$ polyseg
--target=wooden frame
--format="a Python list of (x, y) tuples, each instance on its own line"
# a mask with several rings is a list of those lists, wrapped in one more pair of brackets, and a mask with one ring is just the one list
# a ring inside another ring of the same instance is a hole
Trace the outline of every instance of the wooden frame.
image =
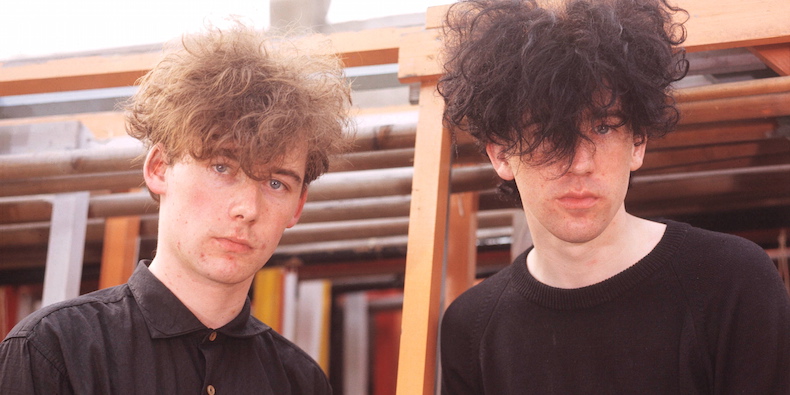
[[(448, 229), (451, 196), (455, 191), (450, 188), (451, 173), (460, 174), (451, 164), (449, 132), (442, 127), (441, 118), (443, 104), (435, 93), (435, 84), (441, 73), (441, 22), (447, 6), (428, 8), (425, 27), (379, 29), (304, 38), (302, 45), (314, 46), (329, 40), (334, 46), (328, 49), (340, 54), (347, 66), (398, 63), (400, 82), (420, 84), (420, 113), (414, 145), (414, 176), (398, 184), (397, 190), (411, 190), (402, 337), (397, 392), (404, 395), (435, 394), (437, 337), (444, 263), (446, 259), (445, 240), (463, 240), (477, 225), (471, 220), (463, 227)], [(747, 47), (780, 75), (787, 75), (790, 62), (790, 25), (786, 20), (790, 12), (790, 2), (783, 0), (681, 0), (679, 5), (689, 10), (688, 38), (684, 46), (688, 52)], [(157, 62), (159, 53), (124, 54), (58, 59), (35, 64), (0, 64), (0, 95), (14, 95), (131, 85)], [(678, 99), (697, 116), (683, 118), (683, 125), (732, 119), (736, 110), (751, 120), (756, 117), (753, 111), (744, 115), (744, 108), (771, 110), (761, 116), (768, 117), (790, 114), (789, 100), (790, 80), (785, 77), (748, 84), (730, 84), (685, 91)], [(451, 282), (469, 284), (470, 272), (474, 273), (474, 262), (464, 261), (463, 267), (449, 268), (447, 276), (453, 276)], [(118, 113), (83, 116), (87, 120), (96, 119), (97, 125), (121, 123)], [(138, 173), (129, 173), (115, 188), (124, 189), (141, 180)], [(773, 121), (761, 120), (758, 126), (743, 126), (758, 135), (761, 127), (772, 127)], [(729, 99), (750, 95), (751, 106)], [(19, 193), (36, 193), (42, 189), (20, 187)], [(709, 111), (720, 103), (729, 109), (723, 117), (721, 109)], [(733, 139), (744, 138), (740, 130), (732, 127)], [(15, 124), (18, 120), (7, 120), (0, 125)], [(756, 150), (760, 148), (752, 142), (744, 141)], [(455, 287), (448, 299), (461, 290)], [(481, 183), (478, 171), (474, 182)], [(143, 207), (148, 199), (138, 199)], [(124, 224), (131, 230), (135, 223)], [(674, 143), (667, 139), (665, 148)], [(464, 207), (471, 203), (465, 200)]]

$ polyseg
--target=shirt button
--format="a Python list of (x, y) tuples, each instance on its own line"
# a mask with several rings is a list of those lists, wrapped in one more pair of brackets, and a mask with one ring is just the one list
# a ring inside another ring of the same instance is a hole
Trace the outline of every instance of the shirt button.
[[(209, 340), (213, 342), (216, 339), (217, 335), (216, 330), (209, 335)], [(213, 391), (212, 393), (209, 394), (213, 394)]]
[(215, 389), (213, 385), (208, 385), (207, 387), (207, 391), (208, 395), (215, 395)]

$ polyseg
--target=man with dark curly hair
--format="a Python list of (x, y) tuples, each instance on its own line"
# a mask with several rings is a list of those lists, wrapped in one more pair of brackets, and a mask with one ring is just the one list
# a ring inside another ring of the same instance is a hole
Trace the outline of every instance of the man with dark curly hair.
[(285, 229), (296, 224), (306, 200), (308, 184), (327, 171), (329, 157), (344, 147), (343, 132), (348, 123), (349, 87), (337, 57), (301, 52), (279, 40), (276, 46), (263, 33), (237, 24), (227, 30), (213, 29), (188, 36), (168, 47), (165, 58), (140, 80), (140, 89), (128, 103), (127, 132), (148, 146), (143, 173), (147, 188), (160, 203), (157, 251), (152, 261), (140, 262), (127, 284), (99, 291), (40, 309), (17, 325), (0, 346), (0, 394), (331, 394), (331, 388), (323, 371), (306, 353), (251, 315), (248, 294), (254, 275), (271, 257)]
[(652, 221), (628, 214), (624, 205), (630, 174), (642, 165), (647, 142), (672, 130), (680, 117), (668, 89), (689, 69), (683, 51), (677, 48), (685, 39), (685, 29), (673, 18), (686, 13), (662, 0), (468, 0), (451, 6), (446, 22), (446, 72), (438, 86), (446, 102), (445, 123), (453, 129), (469, 132), (486, 152), (505, 189), (518, 194), (534, 244), (511, 265), (461, 295), (444, 313), (441, 330), (442, 393), (449, 394), (790, 394), (790, 300), (773, 263), (760, 247), (742, 238), (703, 230), (669, 220)]

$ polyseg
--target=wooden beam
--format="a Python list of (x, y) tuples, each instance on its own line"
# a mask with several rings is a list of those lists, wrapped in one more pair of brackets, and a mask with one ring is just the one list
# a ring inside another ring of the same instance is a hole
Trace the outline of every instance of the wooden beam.
[(399, 64), (398, 77), (401, 83), (417, 83), (424, 79), (437, 79), (443, 72), (443, 67), (440, 58), (442, 51), (442, 41), (440, 29), (431, 29), (403, 35), (399, 55)]
[[(790, 192), (790, 165), (786, 164), (764, 168), (729, 169), (720, 171), (712, 171), (672, 175), (666, 178), (651, 179), (649, 176), (635, 177), (626, 202), (634, 203), (680, 201), (687, 199), (697, 198), (711, 202), (716, 201), (721, 202), (751, 200), (770, 198), (782, 199), (787, 197)], [(667, 195), (666, 189), (671, 187), (672, 193)]]
[(297, 41), (296, 46), (300, 46), (305, 40), (328, 40), (333, 44), (328, 49), (339, 55), (346, 67), (351, 67), (398, 63), (399, 46), (402, 35), (421, 30), (419, 26), (411, 27), (367, 29), (362, 31), (333, 33), (326, 36), (322, 35), (308, 37), (301, 41)]
[(473, 285), (476, 271), (477, 241), (477, 213), (479, 205), (479, 192), (467, 192), (465, 193), (451, 195), (447, 247), (447, 260), (445, 282), (444, 304), (445, 308), (457, 297)]
[[(687, 52), (696, 52), (722, 49), (769, 45), (790, 42), (790, 25), (787, 21), (790, 14), (790, 3), (786, 0), (678, 0), (677, 5), (687, 10), (689, 17), (685, 25), (688, 33), (687, 39), (683, 45)], [(441, 64), (435, 62), (435, 55), (441, 53), (440, 31), (449, 5), (428, 8), (426, 15), (426, 30), (404, 41), (401, 47), (401, 60), (406, 52), (407, 62), (401, 62), (399, 76), (403, 82), (414, 82), (421, 76), (437, 76), (442, 74)], [(683, 20), (686, 15), (677, 15), (678, 19)], [(429, 58), (432, 53), (434, 59)]]
[(81, 191), (110, 190), (125, 190), (142, 186), (144, 182), (142, 171), (132, 171), (109, 173), (90, 173), (73, 176), (45, 177), (32, 179), (13, 180), (0, 182), (0, 197), (13, 196), (20, 196)]
[(401, 395), (433, 395), (436, 375), (436, 354), (440, 296), (449, 195), (451, 138), (449, 131), (442, 126), (443, 103), (436, 91), (436, 81), (423, 81), (420, 90), (420, 109), (415, 148), (415, 170), (410, 213), (404, 294), (403, 318), (396, 394)]
[(783, 92), (758, 95), (678, 103), (678, 108), (681, 113), (680, 124), (703, 123), (777, 117), (790, 115), (790, 92)]
[(782, 139), (767, 140), (699, 147), (680, 149), (655, 151), (645, 156), (644, 164), (637, 174), (664, 172), (678, 172), (680, 168), (685, 168), (692, 165), (703, 165), (743, 158), (753, 159), (762, 156), (790, 154), (790, 141)]
[(734, 98), (775, 93), (783, 93), (790, 92), (790, 77), (778, 77), (714, 84), (678, 89), (674, 94), (674, 98), (680, 103), (712, 100), (717, 99)]
[(105, 219), (102, 259), (99, 281), (99, 288), (102, 289), (126, 283), (134, 270), (138, 259), (139, 246), (140, 216), (129, 216), (127, 217), (113, 217)]
[[(123, 113), (118, 111), (108, 111), (106, 112), (84, 113), (76, 114), (58, 115), (35, 117), (0, 119), (0, 127), (5, 126), (25, 125), (41, 123), (54, 123), (76, 121), (80, 122), (98, 139), (105, 139), (109, 138), (127, 136), (125, 129), (125, 123)], [(2, 75), (2, 70), (0, 67), (0, 75)]]
[(790, 163), (790, 151), (775, 151), (752, 156), (747, 156), (725, 157), (720, 159), (708, 161), (694, 162), (690, 160), (683, 164), (675, 164), (674, 166), (658, 167), (646, 170), (641, 170), (636, 173), (640, 176), (645, 175), (674, 174), (691, 172), (710, 171), (744, 168), (752, 167), (773, 166)]
[[(46, 60), (30, 64), (18, 64), (12, 63), (0, 64), (0, 96), (93, 89), (134, 85), (137, 79), (149, 71), (161, 58), (161, 51), (153, 52), (80, 57)], [(335, 53), (342, 59), (347, 67), (393, 63), (398, 61), (399, 42), (401, 35), (421, 29), (420, 27), (371, 29), (355, 32), (345, 32), (326, 35), (313, 35), (294, 40), (293, 47), (298, 48), (317, 48), (323, 52)]]
[(156, 64), (160, 57), (160, 53), (138, 53), (134, 54), (119, 54), (103, 56), (94, 56), (47, 60), (31, 64), (15, 65), (0, 64), (0, 92), (4, 95), (14, 95), (114, 87), (133, 85), (138, 78), (142, 76)]
[(52, 151), (45, 151), (29, 154), (0, 155), (0, 180), (14, 180), (34, 178), (71, 175), (87, 173), (120, 172), (132, 170), (142, 170), (142, 161), (134, 161), (145, 154), (145, 148), (140, 144), (135, 146), (108, 148), (98, 148)]
[(775, 44), (759, 46), (749, 48), (752, 53), (778, 74), (784, 76), (790, 76), (790, 43), (781, 43), (779, 44)]
[(660, 150), (673, 149), (688, 147), (697, 147), (754, 141), (758, 141), (777, 137), (776, 129), (777, 125), (773, 119), (758, 119), (754, 120), (732, 121), (717, 123), (682, 125), (664, 137), (651, 140), (646, 144), (649, 152)]

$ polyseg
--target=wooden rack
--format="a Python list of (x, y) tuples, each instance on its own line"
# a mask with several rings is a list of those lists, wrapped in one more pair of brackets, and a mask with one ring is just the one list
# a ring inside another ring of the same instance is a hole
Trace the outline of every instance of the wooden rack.
[[(386, 218), (377, 225), (383, 235), (403, 234), (408, 227), (402, 327), (397, 393), (402, 395), (435, 394), (437, 377), (437, 329), (443, 306), (472, 284), (477, 266), (476, 232), (483, 226), (504, 226), (512, 210), (485, 214), (480, 205), (499, 209), (491, 191), (496, 181), (492, 170), (463, 137), (456, 156), (450, 132), (442, 127), (443, 102), (436, 92), (436, 84), (441, 75), (441, 26), (446, 6), (427, 9), (425, 27), (380, 29), (302, 38), (299, 45), (316, 46), (328, 39), (348, 66), (397, 64), (399, 81), (419, 87), (418, 116), (416, 124), (380, 129), (361, 130), (357, 138), (359, 149), (334, 167), (359, 173), (333, 183), (331, 174), (314, 185), (305, 213), (305, 222), (324, 225), (293, 230), (293, 244), (307, 244), (312, 240), (342, 241), (321, 234), (336, 233), (341, 221)], [(790, 124), (786, 120), (790, 111), (790, 3), (785, 0), (682, 0), (677, 3), (689, 11), (687, 49), (689, 53), (746, 48), (778, 76), (681, 90), (676, 93), (683, 114), (678, 132), (649, 146), (644, 168), (638, 172), (627, 202), (630, 211), (645, 215), (670, 216), (717, 212), (735, 214), (757, 210), (787, 214), (790, 202)], [(131, 148), (109, 152), (85, 151), (62, 152), (53, 156), (31, 155), (0, 155), (0, 235), (11, 244), (32, 240), (47, 232), (35, 226), (52, 227), (57, 217), (76, 210), (52, 208), (65, 205), (86, 207), (79, 220), (59, 227), (65, 243), (75, 243), (76, 232), (114, 246), (102, 255), (102, 287), (125, 282), (135, 246), (125, 242), (151, 230), (155, 212), (148, 194), (135, 189), (142, 179), (139, 166), (128, 166), (140, 149)], [(157, 63), (157, 53), (124, 54), (57, 59), (26, 65), (0, 65), (0, 96), (128, 86)], [(108, 130), (123, 131), (117, 112), (63, 117), (0, 120), (0, 127), (73, 119)], [(377, 199), (345, 211), (337, 207), (326, 215), (334, 200), (362, 197)], [(363, 170), (391, 169), (374, 184), (364, 178)], [(776, 226), (748, 234), (756, 238), (776, 237)], [(103, 229), (95, 231), (91, 221), (106, 218)], [(82, 261), (57, 264), (77, 271)], [(66, 290), (66, 282), (53, 287)], [(106, 191), (90, 195), (86, 191)]]

